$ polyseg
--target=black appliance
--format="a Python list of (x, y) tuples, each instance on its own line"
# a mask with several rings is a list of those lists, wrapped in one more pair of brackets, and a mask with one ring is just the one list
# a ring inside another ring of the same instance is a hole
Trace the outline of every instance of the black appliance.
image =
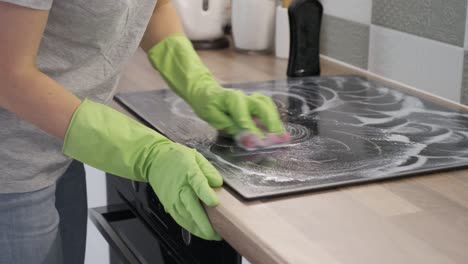
[(292, 138), (290, 144), (277, 148), (246, 152), (229, 139), (220, 137), (216, 131), (197, 117), (186, 103), (169, 90), (138, 92), (117, 95), (117, 99), (163, 134), (175, 141), (195, 148), (208, 158), (221, 173), (227, 185), (245, 199), (254, 199), (368, 182), (468, 166), (468, 114), (456, 111), (421, 98), (415, 97), (358, 76), (336, 76), (332, 77), (316, 77), (294, 78), (286, 80), (226, 85), (249, 93), (257, 92), (272, 96), (278, 107), (284, 123)]
[(207, 241), (197, 238), (178, 225), (164, 210), (161, 204), (149, 185), (145, 183), (136, 182), (107, 174), (107, 186), (110, 206), (90, 209), (89, 216), (111, 247), (111, 263), (140, 264), (206, 264), (242, 264), (242, 258), (227, 242)]

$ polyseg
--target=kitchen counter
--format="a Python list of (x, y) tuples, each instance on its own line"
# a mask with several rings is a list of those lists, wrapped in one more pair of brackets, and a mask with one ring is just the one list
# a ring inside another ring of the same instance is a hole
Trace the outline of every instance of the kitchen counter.
[[(216, 230), (242, 255), (254, 263), (360, 263), (468, 263), (468, 169), (450, 172), (343, 188), (252, 202), (241, 201), (226, 188), (217, 189), (221, 204), (214, 208), (207, 208), (207, 212)], [(237, 53), (228, 49), (221, 51), (201, 51), (200, 56), (221, 83), (247, 82), (286, 78), (287, 61), (278, 59), (267, 55), (252, 55)], [(149, 66), (143, 53), (139, 51), (127, 66), (122, 77), (119, 92), (161, 89), (167, 86), (159, 75)], [(453, 109), (468, 112), (468, 108), (422, 92), (412, 88), (380, 77), (323, 56), (322, 61), (322, 75), (355, 74), (366, 76), (388, 85), (442, 104)], [(118, 109), (125, 111), (115, 103), (111, 104)]]

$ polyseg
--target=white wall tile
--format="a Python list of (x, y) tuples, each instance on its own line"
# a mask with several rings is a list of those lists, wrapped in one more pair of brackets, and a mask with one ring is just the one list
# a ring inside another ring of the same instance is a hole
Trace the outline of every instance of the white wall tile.
[[(100, 263), (104, 264), (109, 263), (109, 247), (107, 242), (89, 219), (88, 221), (88, 226), (85, 263), (88, 264)], [(88, 207), (90, 208), (103, 206), (107, 204), (106, 181), (104, 172), (85, 165), (87, 185), (88, 203)]]
[(377, 26), (372, 25), (371, 30), (369, 56), (369, 70), (376, 73), (387, 77), (413, 86), (418, 88), (458, 102), (460, 101), (464, 50), (462, 48), (424, 38)]
[(372, 0), (321, 0), (324, 7), (324, 13), (334, 16), (353, 21), (364, 24), (370, 25), (371, 23), (372, 4)]

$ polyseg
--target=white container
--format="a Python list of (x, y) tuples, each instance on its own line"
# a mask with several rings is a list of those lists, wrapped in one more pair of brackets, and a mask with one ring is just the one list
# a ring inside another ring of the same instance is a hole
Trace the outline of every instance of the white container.
[(223, 26), (230, 25), (231, 25), (232, 9), (232, 0), (224, 0), (225, 2), (224, 19)]
[(272, 49), (274, 38), (274, 31), (276, 0), (232, 0), (232, 30), (234, 45), (237, 49), (249, 51), (268, 51)]
[(276, 10), (275, 38), (275, 53), (276, 57), (285, 59), (289, 59), (290, 39), (290, 29), (289, 24), (288, 9), (281, 6), (278, 6)]
[(181, 20), (186, 34), (188, 38), (195, 41), (208, 40), (213, 40), (221, 37), (224, 35), (223, 26), (225, 19), (225, 12), (226, 4), (225, 0), (173, 0), (174, 5)]

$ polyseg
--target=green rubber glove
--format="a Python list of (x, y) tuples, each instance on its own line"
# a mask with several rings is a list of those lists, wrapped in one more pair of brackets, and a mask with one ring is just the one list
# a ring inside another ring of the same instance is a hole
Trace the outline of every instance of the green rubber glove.
[(247, 95), (243, 92), (224, 88), (219, 85), (210, 72), (203, 64), (194, 50), (190, 41), (183, 35), (171, 35), (160, 42), (148, 51), (148, 57), (154, 68), (158, 70), (166, 81), (172, 90), (186, 101), (193, 109), (196, 114), (215, 128), (234, 136), (243, 131), (249, 131), (254, 133), (261, 137), (264, 136), (251, 117), (255, 116), (259, 118), (268, 132), (280, 134), (284, 133), (284, 128), (279, 116), (276, 106), (270, 97), (264, 95), (258, 94)]
[(222, 186), (222, 178), (217, 171), (201, 154), (194, 150), (173, 142), (163, 136), (120, 113), (104, 105), (85, 100), (75, 112), (67, 130), (64, 142), (63, 153), (75, 159), (99, 169), (129, 179), (138, 181), (149, 182), (167, 212), (174, 218), (177, 223), (195, 235), (208, 240), (220, 240), (219, 236), (213, 229), (200, 203), (199, 199), (209, 206), (215, 206), (219, 203), (213, 188)]

